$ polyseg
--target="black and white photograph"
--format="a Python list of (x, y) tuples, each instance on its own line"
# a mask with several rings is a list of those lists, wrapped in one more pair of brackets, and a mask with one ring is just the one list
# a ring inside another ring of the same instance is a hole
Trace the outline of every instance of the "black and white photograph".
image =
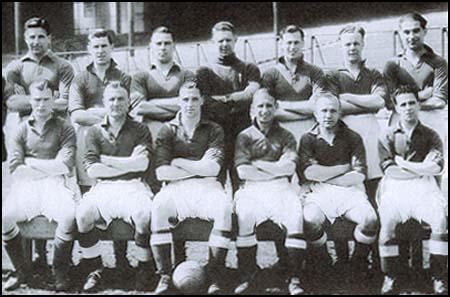
[(2, 2), (2, 295), (74, 295), (89, 294), (116, 295), (448, 295), (448, 2)]

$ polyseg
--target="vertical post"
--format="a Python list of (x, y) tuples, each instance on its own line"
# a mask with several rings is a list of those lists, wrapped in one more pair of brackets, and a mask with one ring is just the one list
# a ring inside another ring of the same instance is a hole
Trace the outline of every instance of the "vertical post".
[(197, 66), (200, 67), (201, 63), (200, 48), (200, 43), (197, 43), (196, 46), (196, 54), (197, 62)]
[(397, 36), (398, 32), (396, 31), (394, 31), (393, 36), (393, 49), (394, 51), (393, 56), (396, 56), (397, 54)]
[(275, 53), (276, 63), (278, 63), (278, 41), (279, 23), (279, 11), (278, 2), (272, 2), (273, 16), (273, 30), (275, 38)]
[(115, 2), (116, 18), (116, 22), (115, 27), (116, 29), (116, 33), (119, 34), (121, 33), (121, 7), (120, 2)]
[(314, 47), (315, 37), (313, 34), (311, 37), (311, 47), (310, 45), (311, 53), (311, 64), (314, 64)]
[(247, 62), (247, 44), (248, 40), (246, 38), (244, 41), (244, 54), (243, 52), (244, 57), (244, 61)]
[(445, 58), (445, 54), (446, 50), (445, 41), (446, 34), (448, 34), (447, 28), (446, 27), (442, 27), (441, 34), (441, 56)]
[(134, 41), (134, 3), (132, 2), (127, 2), (127, 10), (129, 25), (128, 44), (128, 48), (130, 55), (130, 56), (134, 56), (134, 52), (132, 49)]
[(14, 2), (14, 15), (15, 35), (15, 52), (16, 56), (19, 56), (20, 54), (20, 43), (21, 33), (20, 13), (20, 2)]

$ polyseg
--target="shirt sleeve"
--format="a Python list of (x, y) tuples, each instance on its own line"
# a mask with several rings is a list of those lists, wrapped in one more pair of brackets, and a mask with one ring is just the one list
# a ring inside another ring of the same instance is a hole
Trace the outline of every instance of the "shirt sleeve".
[(362, 139), (358, 134), (354, 133), (354, 135), (352, 132), (352, 146), (353, 144), (351, 156), (352, 156), (351, 164), (352, 170), (358, 172), (367, 176), (367, 171), (366, 154), (364, 144)]
[(149, 130), (146, 125), (139, 123), (138, 124), (136, 131), (137, 129), (137, 141), (136, 146), (141, 145), (145, 147), (149, 155), (149, 166), (152, 161), (153, 163), (154, 155), (153, 144), (151, 132)]
[(338, 96), (342, 93), (340, 85), (339, 75), (338, 71), (329, 71), (324, 74), (325, 76), (325, 78), (329, 91), (337, 96)]
[(380, 166), (383, 172), (385, 172), (388, 167), (392, 165), (396, 165), (395, 161), (395, 157), (394, 144), (392, 136), (389, 130), (387, 130), (380, 134), (378, 142), (378, 151), (380, 159)]
[(70, 87), (74, 78), (74, 71), (71, 65), (66, 61), (64, 61), (59, 69), (58, 73), (59, 81), (59, 88), (60, 98), (68, 101), (69, 99), (69, 93)]
[(243, 133), (242, 133), (240, 134), (239, 134), (236, 140), (235, 149), (235, 155), (234, 159), (235, 165), (236, 168), (242, 165), (251, 165), (252, 158), (251, 151), (251, 140), (248, 136)]
[(291, 133), (287, 132), (289, 133), (285, 133), (285, 138), (284, 136), (285, 141), (282, 153), (282, 155), (279, 160), (284, 160), (294, 162), (296, 165), (298, 160), (297, 155), (297, 143), (294, 136)]
[(301, 137), (300, 144), (298, 150), (299, 164), (297, 167), (298, 171), (298, 175), (304, 179), (304, 171), (310, 166), (319, 164), (318, 160), (315, 158), (314, 153), (314, 137), (306, 133)]
[(276, 87), (276, 81), (275, 70), (276, 69), (272, 68), (270, 69), (269, 69), (262, 74), (262, 77), (261, 81), (262, 87), (266, 88), (269, 92), (270, 94), (274, 95), (275, 85)]
[(23, 122), (20, 126), (13, 138), (12, 141), (12, 146), (11, 157), (9, 163), (9, 169), (11, 174), (16, 170), (18, 166), (23, 165), (25, 164), (24, 159), (25, 161), (25, 156), (26, 134), (26, 122)]
[[(23, 86), (21, 80), (21, 74), (22, 64), (20, 60), (13, 60), (6, 68), (6, 80), (12, 85), (16, 84)], [(28, 91), (27, 87), (25, 91)]]
[(437, 132), (433, 131), (430, 135), (430, 149), (427, 158), (430, 159), (441, 167), (441, 170), (444, 166), (443, 145), (442, 141)]
[(382, 75), (379, 71), (375, 70), (372, 70), (371, 73), (372, 77), (372, 81), (371, 94), (377, 95), (380, 96), (386, 103), (389, 99), (389, 96), (387, 88)]
[(313, 94), (318, 93), (324, 92), (328, 90), (326, 78), (324, 73), (323, 70), (318, 67), (313, 67), (311, 71), (311, 78), (313, 90)]
[(261, 81), (261, 73), (258, 67), (254, 64), (248, 64), (246, 67), (246, 74), (248, 82), (253, 82), (260, 83)]
[(134, 75), (133, 76), (131, 81), (130, 92), (130, 96), (131, 100), (130, 104), (130, 108), (133, 112), (140, 103), (147, 100), (149, 97), (148, 91), (146, 87), (146, 77), (145, 73), (138, 73)]
[(85, 103), (84, 105), (85, 92), (83, 75), (83, 71), (75, 77), (71, 85), (69, 93), (68, 109), (69, 113), (72, 113), (77, 110), (85, 110), (86, 108)]
[(173, 138), (174, 136), (170, 124), (165, 124), (160, 129), (156, 140), (155, 153), (155, 168), (162, 167), (160, 166), (170, 165), (173, 158)]
[(214, 161), (218, 163), (221, 168), (224, 164), (224, 160), (225, 156), (224, 147), (225, 146), (224, 141), (224, 132), (221, 126), (216, 124), (215, 124), (211, 130), (209, 136), (209, 141), (207, 151), (208, 155), (210, 155)]
[(448, 66), (447, 62), (443, 59), (440, 59), (439, 63), (438, 64), (434, 70), (433, 92), (433, 97), (435, 97), (443, 100), (448, 103)]
[(129, 93), (130, 94), (131, 83), (132, 81), (132, 77), (126, 73), (122, 72), (121, 79), (121, 84)]
[(69, 169), (70, 172), (75, 165), (76, 138), (74, 128), (68, 124), (64, 124), (61, 134), (60, 147), (61, 147), (56, 158), (61, 160)]
[(85, 168), (86, 172), (93, 164), (98, 163), (100, 163), (100, 156), (101, 152), (100, 145), (98, 137), (98, 127), (94, 126), (93, 126), (89, 128), (89, 129), (86, 136), (86, 140), (85, 145), (86, 145), (86, 149), (85, 153), (83, 157), (83, 164)]

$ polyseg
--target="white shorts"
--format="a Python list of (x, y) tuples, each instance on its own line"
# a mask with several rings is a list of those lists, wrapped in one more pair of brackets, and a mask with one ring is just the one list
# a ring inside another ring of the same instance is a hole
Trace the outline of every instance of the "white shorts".
[(380, 181), (379, 190), (377, 194), (377, 203), (380, 214), (385, 211), (390, 212), (394, 212), (400, 216), (401, 222), (406, 222), (408, 219), (413, 218), (421, 221), (426, 213), (431, 209), (436, 209), (436, 213), (440, 210), (447, 208), (448, 202), (447, 198), (442, 193), (434, 177), (430, 176), (426, 176), (408, 180), (401, 180), (385, 177)]
[(350, 187), (345, 187), (322, 183), (315, 183), (310, 185), (311, 192), (306, 195), (305, 205), (311, 203), (317, 205), (322, 211), (328, 220), (332, 223), (334, 223), (335, 219), (344, 215), (349, 211), (355, 208), (365, 205), (372, 207), (369, 201), (363, 185)]
[(181, 221), (187, 218), (197, 218), (207, 220), (211, 220), (215, 218), (219, 218), (223, 216), (223, 208), (232, 203), (226, 194), (222, 186), (215, 177), (209, 177), (205, 178), (193, 178), (172, 182), (162, 188), (160, 192), (155, 197), (155, 201), (169, 199), (175, 204), (178, 219)]
[(105, 223), (96, 224), (98, 228), (106, 230), (113, 219), (121, 219), (130, 224), (132, 224), (132, 216), (143, 210), (148, 210), (149, 215), (151, 211), (153, 194), (148, 185), (143, 182), (139, 179), (134, 179), (132, 180), (104, 181), (99, 181), (96, 185), (92, 187), (90, 191), (86, 193), (80, 203), (80, 207), (86, 208), (88, 204), (96, 207)]
[(289, 182), (287, 178), (268, 181), (247, 181), (240, 190), (235, 193), (235, 207), (237, 215), (244, 213), (252, 212), (256, 221), (256, 226), (268, 220), (287, 228), (289, 233), (302, 233), (303, 230), (291, 230), (294, 229), (301, 229), (303, 216), (302, 205), (301, 199), (294, 187)]
[(38, 216), (42, 215), (51, 221), (61, 222), (71, 216), (75, 217), (76, 202), (79, 198), (78, 194), (69, 187), (67, 178), (63, 176), (56, 176), (30, 181), (17, 181), (13, 182), (10, 193), (3, 205), (3, 212), (23, 213), (28, 221)]
[(372, 179), (379, 178), (383, 176), (380, 166), (380, 160), (378, 150), (378, 142), (379, 134), (381, 129), (379, 124), (374, 114), (362, 114), (360, 115), (347, 115), (341, 119), (347, 124), (349, 128), (358, 133), (361, 137), (363, 141), (365, 149), (368, 169), (368, 179)]

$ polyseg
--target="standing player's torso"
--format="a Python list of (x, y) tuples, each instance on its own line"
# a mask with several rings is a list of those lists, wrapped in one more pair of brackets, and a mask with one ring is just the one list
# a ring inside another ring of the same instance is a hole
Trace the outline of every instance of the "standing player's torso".
[(309, 99), (313, 93), (316, 86), (318, 85), (322, 75), (322, 71), (317, 67), (305, 62), (304, 61), (298, 64), (295, 73), (291, 73), (284, 63), (282, 59), (280, 59), (279, 63), (275, 66), (266, 71), (263, 75), (263, 83), (274, 95), (278, 100), (293, 101), (305, 101)]
[[(113, 81), (119, 81), (125, 88), (129, 89), (130, 85), (131, 77), (123, 72), (117, 68), (117, 64), (113, 61), (110, 67), (106, 70), (104, 79), (103, 80), (95, 73), (93, 64), (89, 65), (86, 70), (80, 73), (74, 78), (73, 85), (75, 85), (80, 92), (80, 98), (71, 98), (71, 100), (74, 99), (80, 100), (85, 109), (88, 109), (92, 107), (102, 107), (103, 103), (102, 99), (104, 90), (109, 83)], [(70, 102), (69, 103), (69, 110), (71, 109)]]

